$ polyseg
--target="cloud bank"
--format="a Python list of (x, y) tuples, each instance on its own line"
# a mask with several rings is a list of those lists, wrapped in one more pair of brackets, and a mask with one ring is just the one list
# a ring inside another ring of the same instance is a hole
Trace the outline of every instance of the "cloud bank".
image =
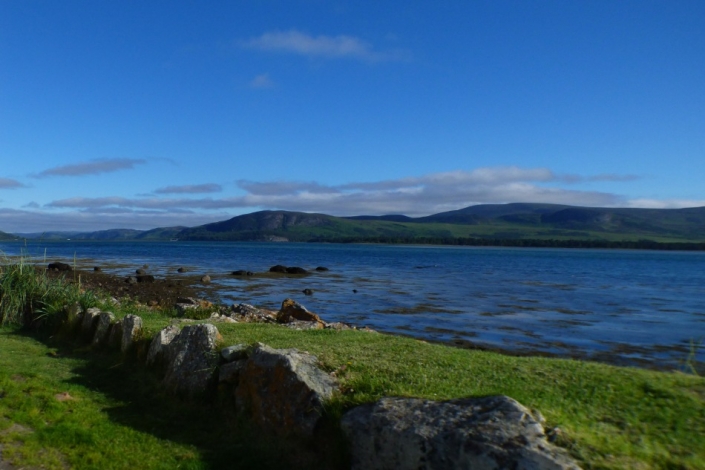
[(20, 211), (0, 210), (1, 230), (19, 232), (50, 230), (95, 230), (109, 228), (149, 228), (178, 225), (193, 226), (226, 219), (238, 214), (264, 209), (276, 209), (309, 212), (320, 212), (337, 216), (402, 214), (410, 216), (422, 216), (479, 204), (495, 204), (517, 202), (551, 203), (581, 206), (614, 207), (675, 208), (705, 206), (705, 200), (678, 200), (630, 199), (618, 194), (573, 188), (573, 184), (597, 181), (629, 182), (637, 177), (630, 175), (601, 175), (589, 176), (557, 174), (546, 168), (523, 168), (511, 166), (435, 173), (420, 176), (369, 182), (351, 182), (339, 185), (327, 185), (312, 181), (262, 181), (240, 180), (235, 183), (241, 194), (230, 197), (197, 197), (198, 194), (219, 192), (222, 188), (214, 183), (159, 188), (151, 194), (134, 197), (113, 196), (95, 197), (78, 196), (51, 201), (40, 208), (33, 204)]
[(55, 167), (42, 171), (32, 177), (41, 178), (56, 176), (82, 176), (95, 175), (103, 173), (109, 173), (123, 170), (132, 169), (137, 165), (144, 164), (147, 162), (143, 159), (117, 158), (113, 159), (98, 159), (85, 162)]
[[(125, 210), (158, 210), (165, 211), (184, 210), (275, 209), (329, 213), (335, 215), (373, 215), (400, 213), (412, 216), (421, 216), (476, 204), (515, 202), (536, 202), (591, 206), (606, 206), (625, 205), (627, 201), (622, 197), (609, 193), (549, 187), (543, 184), (565, 181), (564, 177), (544, 168), (526, 169), (515, 167), (502, 167), (429, 174), (423, 176), (372, 182), (354, 182), (342, 185), (326, 185), (315, 182), (285, 181), (260, 182), (245, 180), (236, 181), (237, 186), (246, 194), (240, 196), (220, 198), (104, 197), (75, 197), (52, 201), (46, 206), (53, 209), (67, 209), (97, 212), (118, 209)], [(154, 193), (195, 193), (211, 185), (160, 188)]]

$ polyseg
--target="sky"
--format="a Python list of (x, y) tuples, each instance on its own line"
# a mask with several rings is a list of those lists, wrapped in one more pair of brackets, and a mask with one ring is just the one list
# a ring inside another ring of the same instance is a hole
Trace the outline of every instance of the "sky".
[(705, 206), (705, 7), (703, 0), (630, 0), (326, 1), (322, 0), (194, 1), (0, 0), (0, 230), (13, 233), (194, 226), (264, 209), (320, 212), (339, 216), (397, 214), (420, 216), (486, 203), (537, 202), (584, 206), (681, 208)]

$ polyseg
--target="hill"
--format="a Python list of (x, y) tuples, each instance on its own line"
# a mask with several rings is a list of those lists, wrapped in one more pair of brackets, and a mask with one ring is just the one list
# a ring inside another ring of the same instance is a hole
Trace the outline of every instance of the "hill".
[(143, 231), (127, 229), (116, 229), (85, 233), (67, 232), (46, 232), (39, 234), (17, 234), (29, 238), (41, 238), (47, 240), (174, 240), (340, 242), (358, 242), (513, 245), (519, 246), (590, 246), (621, 247), (620, 243), (641, 243), (638, 247), (653, 247), (644, 241), (664, 244), (683, 243), (705, 243), (705, 207), (681, 209), (651, 209), (582, 207), (553, 204), (512, 203), (470, 206), (462, 209), (414, 218), (402, 215), (338, 217), (324, 214), (283, 211), (261, 211), (242, 215), (223, 221), (190, 228), (180, 227), (169, 227)]
[(17, 236), (13, 235), (0, 231), (0, 241), (4, 241), (15, 240), (18, 238)]
[(183, 230), (175, 236), (181, 240), (278, 240), (301, 241), (361, 241), (406, 242), (410, 241), (431, 242), (460, 238), (501, 239), (531, 239), (627, 241), (648, 240), (659, 242), (705, 242), (705, 208), (673, 209), (593, 208), (561, 205), (517, 203), (513, 204), (472, 206), (462, 209), (416, 218), (399, 215), (377, 216), (334, 217), (329, 215), (282, 211), (263, 211), (234, 217), (228, 220)]

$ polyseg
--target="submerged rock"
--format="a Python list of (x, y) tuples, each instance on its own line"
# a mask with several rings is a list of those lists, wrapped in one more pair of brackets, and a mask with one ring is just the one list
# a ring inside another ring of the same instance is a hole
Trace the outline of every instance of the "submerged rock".
[(308, 271), (303, 268), (299, 267), (287, 267), (286, 269), (286, 273), (291, 274), (308, 274)]
[(439, 469), (458, 468), (579, 470), (578, 466), (564, 451), (547, 442), (542, 424), (523, 405), (505, 395), (440, 402), (406, 398), (383, 398), (373, 404), (362, 405), (347, 412), (341, 420), (341, 427), (350, 443), (353, 469)]

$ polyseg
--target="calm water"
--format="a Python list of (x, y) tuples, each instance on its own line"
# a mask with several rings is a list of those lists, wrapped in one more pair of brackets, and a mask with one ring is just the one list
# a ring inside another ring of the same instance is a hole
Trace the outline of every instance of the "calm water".
[[(616, 363), (676, 367), (688, 356), (691, 342), (705, 339), (705, 253), (604, 250), (581, 250), (274, 243), (211, 243), (189, 242), (141, 243), (81, 242), (31, 242), (26, 246), (15, 243), (0, 243), (0, 249), (10, 256), (25, 251), (42, 263), (59, 259), (86, 265), (101, 264), (106, 272), (126, 274), (147, 263), (152, 273), (158, 276), (178, 276), (176, 268), (182, 266), (213, 276), (220, 302), (245, 302), (277, 310), (283, 298), (293, 297), (329, 321), (342, 321), (381, 330), (434, 340), (501, 348), (521, 352), (544, 352), (577, 357), (589, 357)], [(227, 274), (238, 268), (262, 273), (275, 264), (308, 268), (325, 266), (331, 270), (301, 278), (238, 278)], [(304, 296), (301, 292), (305, 287), (314, 290), (314, 296)], [(705, 348), (699, 348), (698, 360), (705, 360)]]

